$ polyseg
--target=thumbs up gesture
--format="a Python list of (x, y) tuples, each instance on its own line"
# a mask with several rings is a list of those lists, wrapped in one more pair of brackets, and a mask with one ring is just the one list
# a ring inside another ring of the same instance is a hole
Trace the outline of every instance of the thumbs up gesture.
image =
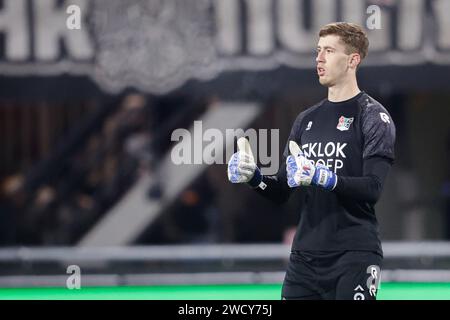
[(314, 165), (305, 157), (300, 147), (295, 141), (289, 141), (289, 147), (290, 155), (286, 158), (287, 181), (288, 185), (292, 188), (294, 187), (310, 185), (315, 169)]
[(289, 147), (290, 155), (286, 158), (287, 181), (289, 187), (293, 188), (293, 187), (314, 185), (322, 187), (328, 190), (331, 190), (335, 188), (337, 181), (337, 176), (325, 166), (319, 165), (315, 166), (312, 161), (308, 160), (298, 145), (295, 141), (289, 141)]
[(228, 168), (227, 172), (229, 181), (233, 183), (249, 183), (251, 186), (256, 187), (258, 186), (262, 179), (260, 170), (257, 166), (251, 149), (250, 144), (246, 138), (242, 137), (239, 138), (237, 143), (238, 147), (238, 152), (234, 153), (230, 159), (228, 163)]

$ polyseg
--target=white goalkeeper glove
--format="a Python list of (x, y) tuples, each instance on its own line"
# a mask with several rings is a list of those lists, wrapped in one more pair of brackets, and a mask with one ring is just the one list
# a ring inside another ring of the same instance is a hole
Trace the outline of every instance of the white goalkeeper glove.
[(319, 186), (327, 190), (333, 190), (337, 183), (337, 177), (335, 173), (330, 170), (326, 166), (320, 165), (315, 166), (312, 161), (307, 159), (301, 149), (295, 141), (289, 141), (289, 150), (291, 154), (286, 158), (287, 182), (290, 188), (294, 187), (314, 185)]
[(234, 153), (230, 159), (228, 163), (228, 168), (227, 172), (229, 181), (233, 183), (247, 183), (253, 187), (259, 187), (262, 183), (262, 177), (260, 169), (257, 166), (252, 153), (249, 142), (245, 137), (239, 138), (237, 143), (238, 147), (238, 152)]

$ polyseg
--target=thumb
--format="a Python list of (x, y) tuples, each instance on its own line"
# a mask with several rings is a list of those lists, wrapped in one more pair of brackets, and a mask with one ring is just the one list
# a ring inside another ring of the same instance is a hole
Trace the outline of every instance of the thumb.
[(253, 155), (249, 141), (244, 137), (240, 137), (237, 142), (238, 150), (244, 153), (250, 155), (253, 159)]
[(289, 147), (290, 153), (294, 156), (298, 156), (303, 154), (303, 153), (300, 147), (296, 142), (291, 140), (289, 143)]

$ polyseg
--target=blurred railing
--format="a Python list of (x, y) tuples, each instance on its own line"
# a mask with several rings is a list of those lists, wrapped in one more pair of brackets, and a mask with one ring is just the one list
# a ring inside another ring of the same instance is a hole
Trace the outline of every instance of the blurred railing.
[[(0, 287), (41, 286), (65, 286), (68, 266), (75, 265), (80, 267), (83, 285), (142, 285), (175, 284), (236, 283), (275, 283), (282, 282), (290, 250), (289, 246), (278, 244), (251, 244), (249, 245), (189, 245), (167, 246), (105, 247), (15, 248), (0, 249)], [(450, 242), (383, 242), (384, 260), (382, 268), (382, 279), (386, 282), (450, 282)]]

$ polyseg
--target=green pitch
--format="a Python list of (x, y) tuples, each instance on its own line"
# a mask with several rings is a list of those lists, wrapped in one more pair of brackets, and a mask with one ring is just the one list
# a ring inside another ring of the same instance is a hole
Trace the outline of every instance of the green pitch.
[[(116, 287), (85, 287), (78, 290), (71, 290), (64, 288), (20, 288), (14, 289), (0, 288), (0, 299), (29, 300), (50, 300), (54, 299), (65, 300), (77, 299), (96, 300), (121, 299), (142, 300), (280, 300), (281, 284), (258, 284), (256, 285), (197, 285), (193, 286), (183, 285), (151, 286)], [(450, 300), (450, 283), (382, 283), (378, 295), (378, 300)]]

